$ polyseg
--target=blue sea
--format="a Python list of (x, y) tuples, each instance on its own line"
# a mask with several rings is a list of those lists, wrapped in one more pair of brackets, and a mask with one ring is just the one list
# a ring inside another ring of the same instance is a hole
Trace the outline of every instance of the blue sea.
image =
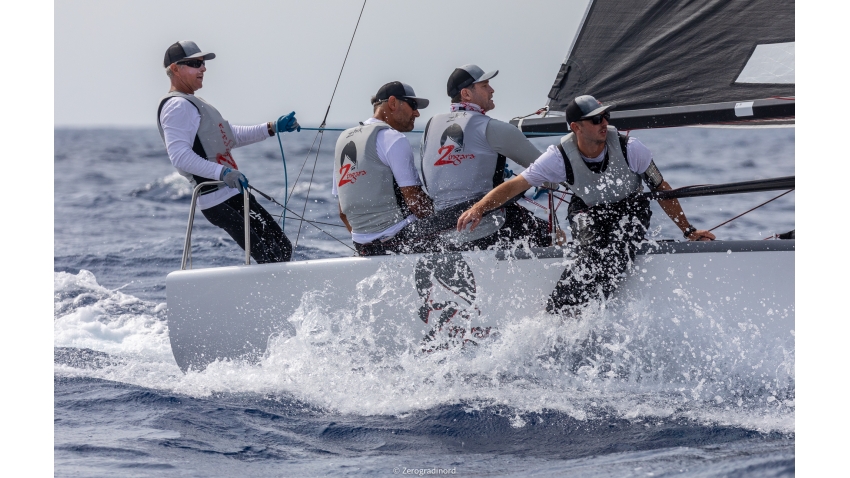
[[(321, 349), (303, 349), (276, 356), (274, 351), (260, 363), (221, 363), (200, 372), (180, 372), (169, 344), (165, 276), (180, 267), (191, 193), (188, 183), (171, 166), (155, 127), (138, 129), (56, 129), (54, 135), (54, 469), (55, 476), (579, 476), (601, 477), (690, 476), (793, 476), (795, 472), (795, 406), (794, 349), (782, 365), (746, 377), (732, 376), (702, 357), (678, 357), (703, 380), (652, 381), (576, 371), (534, 349), (532, 340), (493, 350), (485, 359), (457, 354), (429, 364), (426, 371), (391, 356), (378, 361), (335, 356), (333, 339)], [(678, 128), (632, 132), (653, 151), (656, 164), (672, 187), (794, 175), (794, 128)], [(290, 213), (284, 229), (296, 247), (293, 260), (351, 256), (352, 252), (331, 191), (332, 150), (338, 133), (300, 132), (283, 137), (292, 211), (312, 221), (303, 223)], [(714, 231), (720, 239), (763, 239), (795, 228), (795, 198), (792, 192)], [(279, 145), (274, 139), (236, 150), (233, 155), (253, 186), (283, 202), (287, 194)], [(691, 222), (701, 228), (712, 227), (778, 195), (779, 191), (681, 200)], [(198, 214), (193, 235), (193, 268), (239, 265), (245, 256), (232, 240)], [(654, 238), (682, 239), (678, 230), (654, 204), (652, 231)], [(281, 215), (281, 208), (259, 197), (271, 214)], [(533, 140), (542, 150), (556, 139), (538, 138)], [(631, 350), (636, 357), (656, 355), (653, 350)], [(420, 135), (408, 134), (416, 152)], [(527, 201), (523, 202), (542, 217), (544, 211)]]

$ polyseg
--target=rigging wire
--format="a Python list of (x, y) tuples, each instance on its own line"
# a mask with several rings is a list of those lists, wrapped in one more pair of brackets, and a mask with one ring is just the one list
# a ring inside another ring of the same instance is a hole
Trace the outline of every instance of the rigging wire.
[(307, 161), (308, 160), (317, 139), (318, 139), (319, 133), (317, 133), (310, 148), (305, 156), (305, 159), (293, 185), (292, 190), (288, 192), (287, 200), (286, 202), (288, 203), (294, 193), (295, 188), (302, 174)]
[(324, 132), (320, 132), (321, 136), (319, 140), (319, 144), (317, 148), (316, 154), (310, 180), (308, 183), (308, 189), (305, 198), (304, 205), (301, 215), (302, 219), (299, 223), (299, 227), (293, 247), (293, 251), (297, 247), (298, 241), (300, 237), (300, 234), (304, 220), (304, 215), (306, 212), (306, 208), (309, 201), (309, 196), (312, 186), (313, 179), (315, 174), (316, 167), (317, 165), (322, 142), (323, 140)]
[[(350, 40), (350, 42), (336, 81), (335, 86), (323, 119), (319, 128), (316, 129), (317, 133), (312, 145), (306, 156), (298, 177), (300, 179), (301, 174), (312, 151), (312, 148), (316, 143), (317, 138), (319, 141), (309, 184), (305, 199), (296, 239), (293, 246), (293, 250), (297, 247), (302, 227), (305, 220), (303, 216), (306, 211), (306, 207), (309, 200), (309, 197), (322, 143), (328, 115), (336, 92), (356, 34), (367, 0), (364, 0), (360, 13)], [(293, 190), (289, 195), (290, 198), (294, 192), (294, 185)]]
[(323, 223), (316, 221), (306, 219), (282, 204), (269, 195), (268, 195), (254, 187), (249, 185), (249, 189), (259, 194), (266, 199), (282, 207), (287, 211), (293, 214), (303, 222), (307, 222), (321, 232), (347, 247), (356, 253), (356, 250), (341, 240), (332, 235), (326, 231), (315, 225), (315, 223), (339, 226), (339, 225), (327, 223)]
[[(341, 224), (337, 224), (308, 219), (304, 219), (305, 222), (312, 224), (317, 224), (336, 227), (345, 228), (345, 226)], [(301, 217), (296, 215), (294, 216), (288, 216), (285, 218), (289, 219), (296, 220)], [(281, 217), (281, 214), (270, 214), (271, 216), (276, 217)]]
[(366, 0), (364, 0), (362, 8), (360, 13), (353, 33), (341, 68), (326, 112), (322, 122), (319, 128), (323, 128), (326, 126), (326, 122), (332, 102), (344, 69), (345, 64), (347, 60), (352, 45), (354, 40), (359, 23), (362, 17), (363, 11), (365, 10)]
[(712, 231), (732, 221), (741, 217), (746, 214), (775, 200), (781, 197), (794, 191), (794, 189), (791, 189), (779, 195), (744, 212), (707, 230)]

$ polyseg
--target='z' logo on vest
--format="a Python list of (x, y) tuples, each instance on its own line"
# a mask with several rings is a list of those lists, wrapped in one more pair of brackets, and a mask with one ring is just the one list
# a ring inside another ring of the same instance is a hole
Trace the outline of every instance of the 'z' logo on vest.
[[(357, 152), (354, 142), (348, 142), (342, 151), (339, 159), (340, 169), (339, 167), (340, 180), (337, 187), (341, 187), (346, 184), (355, 182), (358, 177), (366, 174), (366, 171), (360, 171), (356, 170), (357, 159)], [(355, 170), (351, 171), (353, 167)]]
[(220, 153), (216, 155), (216, 163), (227, 166), (239, 170), (230, 152), (233, 146), (233, 141), (231, 141), (224, 129), (223, 123), (218, 124), (220, 130), (223, 146), (224, 144), (226, 153), (222, 154)]
[(450, 165), (459, 165), (463, 160), (476, 158), (474, 154), (457, 154), (463, 152), (463, 142), (464, 136), (462, 128), (457, 124), (453, 124), (447, 128), (441, 136), (440, 142), (441, 146), (438, 150), (439, 157), (433, 166)]
[(216, 163), (238, 170), (238, 168), (231, 154), (228, 152), (225, 154), (220, 154), (220, 153), (216, 155)]

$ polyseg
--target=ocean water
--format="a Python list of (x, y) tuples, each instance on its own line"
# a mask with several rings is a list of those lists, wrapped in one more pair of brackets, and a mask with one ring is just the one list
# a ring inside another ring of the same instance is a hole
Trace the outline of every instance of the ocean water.
[[(553, 334), (553, 325), (541, 321), (522, 324), (522, 334), (505, 333), (498, 345), (474, 353), (452, 352), (424, 359), (408, 355), (360, 361), (332, 338), (321, 346), (305, 341), (297, 346), (273, 347), (261, 363), (218, 362), (201, 372), (182, 373), (172, 358), (168, 335), (165, 275), (179, 268), (191, 193), (187, 182), (172, 169), (155, 128), (141, 129), (59, 129), (55, 130), (54, 185), (54, 457), (56, 476), (233, 476), (412, 475), (511, 476), (785, 476), (795, 474), (794, 350), (772, 369), (742, 375), (718, 368), (700, 357), (681, 359), (704, 380), (671, 380), (663, 374), (637, 379), (572, 368), (557, 357), (541, 357), (539, 343)], [(663, 175), (674, 187), (794, 175), (794, 129), (677, 128), (632, 133), (650, 148)], [(284, 136), (292, 209), (315, 224), (287, 217), (286, 233), (296, 245), (294, 260), (351, 256), (330, 190), (330, 165), (337, 134), (305, 132)], [(795, 228), (793, 192), (714, 231), (719, 238), (760, 239)], [(236, 150), (234, 157), (254, 186), (284, 202), (284, 169), (275, 139)], [(710, 228), (779, 194), (765, 193), (681, 200), (691, 222), (702, 228)], [(198, 215), (193, 235), (194, 268), (240, 264), (244, 255), (230, 238)], [(654, 204), (652, 229), (657, 238), (681, 239), (677, 229)], [(633, 351), (633, 363), (664, 353), (647, 340)], [(312, 317), (290, 317), (294, 325), (316, 320)], [(258, 197), (273, 215), (282, 209)], [(534, 139), (542, 150), (554, 139)], [(419, 135), (408, 135), (417, 152)], [(581, 354), (578, 344), (564, 355)]]

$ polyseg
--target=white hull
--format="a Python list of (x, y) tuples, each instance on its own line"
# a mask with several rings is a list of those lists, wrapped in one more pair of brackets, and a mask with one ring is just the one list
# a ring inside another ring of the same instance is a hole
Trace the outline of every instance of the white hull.
[[(465, 330), (464, 339), (491, 340), (499, 328), (529, 316), (541, 314), (548, 296), (569, 261), (558, 248), (536, 250), (536, 257), (518, 257), (499, 252), (461, 253), (463, 266), (456, 256), (418, 255), (331, 259), (172, 272), (167, 279), (168, 323), (173, 354), (181, 369), (202, 369), (217, 359), (261, 359), (271, 338), (297, 333), (290, 319), (301, 320), (317, 302), (330, 309), (346, 309), (370, 331), (376, 347), (388, 352), (423, 349), (423, 338), (429, 333), (443, 310), (432, 310), (427, 323), (420, 319), (420, 309), (428, 304), (449, 304), (452, 326)], [(620, 286), (608, 313), (612, 322), (629, 313), (633, 321), (635, 303), (647, 310), (638, 320), (654, 321), (653, 333), (667, 335), (658, 339), (679, 344), (685, 337), (694, 353), (708, 354), (717, 343), (733, 341), (746, 357), (738, 366), (757, 363), (760, 355), (794, 350), (794, 240), (786, 241), (717, 241), (710, 243), (659, 243), (654, 252), (638, 254), (636, 271)], [(445, 326), (435, 341), (427, 342), (426, 348), (449, 340)], [(327, 323), (327, 330), (334, 331), (335, 324)], [(440, 286), (440, 281), (448, 281), (448, 288)]]

